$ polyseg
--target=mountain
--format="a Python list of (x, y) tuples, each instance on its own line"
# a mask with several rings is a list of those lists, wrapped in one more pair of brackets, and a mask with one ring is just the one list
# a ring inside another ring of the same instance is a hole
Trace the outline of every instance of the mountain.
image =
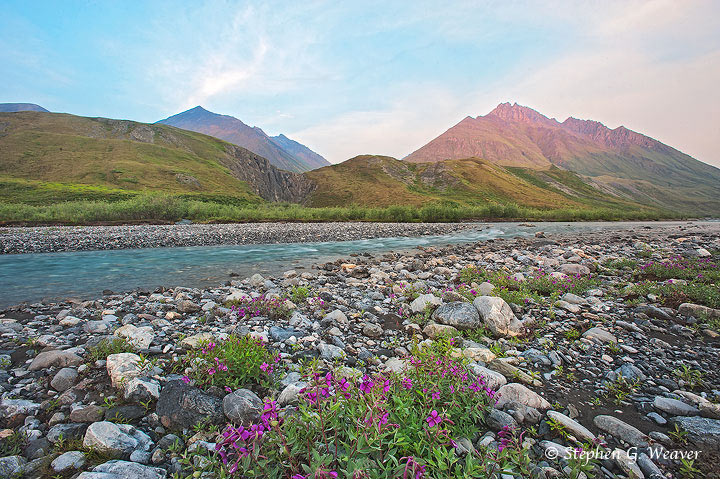
[(544, 170), (553, 166), (582, 175), (599, 187), (636, 201), (695, 213), (716, 214), (720, 211), (720, 169), (701, 162), (675, 149), (649, 137), (623, 127), (611, 129), (596, 121), (569, 118), (561, 123), (525, 106), (503, 102), (486, 116), (467, 117), (438, 137), (403, 159), (408, 162), (421, 163), (475, 157), (503, 166)]
[(5, 112), (16, 112), (27, 111), (50, 112), (42, 107), (36, 104), (28, 103), (0, 103), (0, 113)]
[(544, 209), (561, 208), (579, 210), (602, 208), (618, 211), (651, 211), (655, 209), (601, 190), (585, 182), (575, 173), (552, 167), (541, 173), (537, 170), (513, 167), (504, 167), (482, 159), (474, 158), (428, 163), (413, 163), (384, 156), (362, 155), (341, 163), (304, 173), (306, 177), (314, 183), (314, 188), (305, 201), (308, 205), (317, 206), (352, 205), (378, 207), (397, 205), (421, 206), (436, 203), (476, 206), (499, 205), (516, 205)]
[(245, 148), (267, 159), (275, 166), (288, 171), (299, 172), (308, 171), (317, 167), (329, 165), (329, 162), (306, 147), (282, 135), (275, 137), (270, 137), (261, 129), (257, 127), (250, 127), (237, 118), (227, 115), (222, 115), (214, 113), (198, 106), (189, 110), (172, 116), (158, 122), (164, 124), (213, 136)]
[(164, 125), (100, 118), (90, 118), (64, 114), (36, 112), (0, 113), (0, 189), (24, 187), (43, 191), (57, 189), (59, 200), (71, 199), (74, 193), (92, 186), (101, 197), (104, 191), (118, 194), (123, 192), (159, 191), (232, 201), (259, 202), (263, 200), (299, 202), (307, 195), (312, 186), (302, 175), (278, 169), (260, 156), (243, 148), (213, 137)]
[(325, 158), (311, 150), (306, 146), (285, 136), (284, 133), (270, 138), (277, 146), (289, 153), (308, 167), (309, 170), (331, 165)]

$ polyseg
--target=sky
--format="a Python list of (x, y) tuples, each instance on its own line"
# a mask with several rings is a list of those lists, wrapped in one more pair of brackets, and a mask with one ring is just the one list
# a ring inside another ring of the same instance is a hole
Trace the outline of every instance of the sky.
[(215, 112), (232, 115), (273, 135), (283, 132), (336, 163), (360, 154), (381, 154), (403, 158), (467, 116), (485, 115), (501, 102), (517, 102), (561, 121), (570, 116), (601, 121), (611, 128), (623, 126), (648, 135), (708, 163), (720, 166), (720, 2), (712, 0), (535, 1), (302, 1), (76, 1), (4, 0), (0, 5), (0, 102), (32, 102), (52, 111), (154, 122), (198, 105)]

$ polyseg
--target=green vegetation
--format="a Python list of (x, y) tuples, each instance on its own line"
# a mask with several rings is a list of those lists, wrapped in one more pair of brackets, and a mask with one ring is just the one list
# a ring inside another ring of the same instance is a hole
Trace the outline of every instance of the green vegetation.
[(104, 360), (110, 355), (114, 354), (130, 352), (135, 352), (135, 347), (127, 340), (123, 338), (115, 338), (111, 339), (103, 339), (96, 345), (88, 349), (87, 356), (91, 361)]
[(187, 382), (193, 381), (201, 387), (221, 386), (234, 390), (252, 383), (268, 384), (276, 367), (276, 362), (279, 358), (272, 355), (262, 342), (247, 336), (231, 336), (226, 339), (218, 342), (208, 341), (191, 350), (182, 358), (181, 363), (187, 374), (183, 379)]
[(681, 304), (687, 302), (703, 305), (713, 308), (720, 308), (720, 289), (715, 285), (691, 282), (655, 282), (647, 281), (632, 285), (626, 292), (626, 297), (630, 298), (645, 297), (649, 294), (653, 294), (659, 297), (660, 303), (666, 306), (676, 308)]

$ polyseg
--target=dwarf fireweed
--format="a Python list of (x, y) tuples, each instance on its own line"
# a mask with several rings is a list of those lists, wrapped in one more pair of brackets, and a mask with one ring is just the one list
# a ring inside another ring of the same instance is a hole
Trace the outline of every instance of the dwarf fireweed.
[(285, 299), (279, 298), (268, 298), (265, 294), (252, 298), (246, 297), (240, 300), (234, 301), (229, 304), (233, 312), (237, 314), (239, 318), (266, 317), (272, 320), (288, 319), (292, 311), (286, 303)]
[(503, 449), (460, 458), (455, 451), (456, 440), (475, 437), (486, 430), (483, 421), (495, 402), (495, 393), (482, 378), (471, 375), (463, 360), (450, 358), (450, 340), (440, 340), (422, 349), (414, 348), (412, 355), (406, 358), (406, 368), (402, 373), (347, 376), (342, 368), (323, 372), (312, 368), (305, 374), (306, 387), (299, 392), (296, 407), (281, 410), (276, 402), (266, 399), (259, 422), (249, 425), (229, 425), (217, 443), (216, 449), (225, 471), (245, 477), (282, 477), (311, 478), (330, 477), (365, 478), (404, 477), (409, 478), (484, 477), (484, 471), (509, 470), (502, 463), (519, 447), (511, 433), (503, 439)]
[(218, 386), (233, 389), (239, 388), (250, 383), (266, 384), (277, 369), (278, 356), (273, 354), (261, 341), (247, 336), (230, 336), (226, 339), (216, 342), (212, 341), (203, 343), (199, 347), (189, 351), (182, 361), (188, 383), (193, 380), (197, 386), (203, 387)]

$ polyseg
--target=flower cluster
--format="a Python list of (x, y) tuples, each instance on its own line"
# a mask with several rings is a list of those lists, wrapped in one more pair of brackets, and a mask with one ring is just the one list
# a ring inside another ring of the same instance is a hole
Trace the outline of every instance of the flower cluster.
[(275, 298), (276, 297), (268, 298), (265, 294), (250, 298), (246, 297), (236, 301), (231, 304), (231, 310), (237, 314), (239, 318), (266, 317), (272, 320), (287, 319), (291, 315), (291, 310), (286, 303), (285, 299)]

